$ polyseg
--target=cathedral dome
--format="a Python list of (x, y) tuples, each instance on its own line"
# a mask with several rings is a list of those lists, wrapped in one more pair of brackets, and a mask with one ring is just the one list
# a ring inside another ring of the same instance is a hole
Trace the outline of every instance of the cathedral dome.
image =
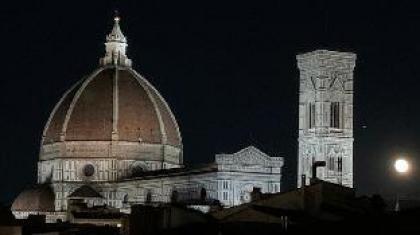
[(181, 140), (176, 121), (168, 105), (153, 86), (131, 68), (107, 67), (98, 69), (90, 76), (80, 81), (67, 91), (55, 107), (45, 128), (42, 144), (45, 145), (57, 142), (68, 141), (125, 141), (155, 144), (165, 144), (181, 147)]
[(11, 211), (25, 211), (36, 212), (55, 211), (54, 201), (55, 197), (53, 190), (47, 185), (37, 185), (37, 186), (27, 189), (18, 195), (18, 197), (14, 201), (11, 207)]
[(101, 66), (90, 75), (80, 80), (64, 94), (53, 110), (44, 129), (40, 154), (41, 160), (59, 157), (118, 157), (128, 159), (138, 159), (160, 161), (164, 159), (175, 164), (182, 164), (182, 141), (177, 122), (170, 108), (158, 91), (143, 77), (131, 68), (131, 61), (125, 54), (126, 40), (119, 27), (119, 19), (116, 18), (113, 30), (107, 37), (106, 48), (106, 55), (100, 61)]

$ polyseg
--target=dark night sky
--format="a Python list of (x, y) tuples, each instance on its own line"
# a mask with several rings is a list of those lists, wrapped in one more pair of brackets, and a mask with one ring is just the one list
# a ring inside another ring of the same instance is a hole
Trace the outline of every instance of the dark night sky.
[[(184, 141), (185, 158), (188, 163), (211, 162), (215, 153), (236, 151), (245, 146), (252, 144), (271, 155), (285, 157), (284, 190), (294, 186), (296, 170), (298, 74), (295, 59), (295, 54), (321, 48), (357, 52), (358, 58), (355, 73), (355, 185), (359, 194), (381, 193), (385, 195), (392, 195), (399, 191), (407, 195), (420, 195), (420, 142), (420, 69), (420, 6), (402, 1), (391, 3), (384, 1), (358, 3), (354, 1), (316, 1), (285, 3), (287, 1), (190, 1), (154, 1), (70, 1), (73, 5), (65, 5), (67, 1), (18, 1), (3, 3), (0, 9), (1, 41), (1, 86), (0, 147), (0, 202), (9, 202), (26, 186), (36, 181), (36, 165), (41, 132), (51, 110), (66, 89), (97, 66), (98, 60), (104, 53), (103, 42), (112, 25), (113, 9), (118, 8), (121, 14), (123, 30), (129, 40), (129, 55), (138, 70), (158, 89), (169, 103), (179, 122)], [(397, 154), (404, 154), (418, 164), (406, 179), (393, 175), (389, 164)]]

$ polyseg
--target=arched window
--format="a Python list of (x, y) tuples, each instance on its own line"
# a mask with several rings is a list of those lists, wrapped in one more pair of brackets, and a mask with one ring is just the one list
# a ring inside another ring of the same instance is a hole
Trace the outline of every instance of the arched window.
[(342, 158), (340, 155), (338, 158), (338, 163), (337, 161), (338, 167), (337, 165), (338, 170), (337, 168), (338, 172), (342, 172)]
[(315, 103), (311, 103), (313, 102), (309, 103), (308, 114), (309, 112), (308, 119), (308, 126), (310, 129), (315, 127), (315, 111), (316, 111), (315, 107)]
[(335, 158), (332, 156), (330, 156), (329, 159), (328, 165), (328, 169), (332, 171), (336, 170)]
[(330, 127), (335, 128), (340, 128), (340, 103), (338, 102), (333, 102), (331, 103), (330, 114)]

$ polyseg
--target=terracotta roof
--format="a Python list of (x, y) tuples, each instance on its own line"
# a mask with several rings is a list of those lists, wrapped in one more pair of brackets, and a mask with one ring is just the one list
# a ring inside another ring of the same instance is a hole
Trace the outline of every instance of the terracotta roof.
[(182, 146), (181, 136), (174, 115), (165, 101), (155, 88), (130, 67), (109, 66), (100, 68), (91, 75), (82, 80), (71, 88), (65, 93), (52, 112), (44, 130), (42, 144), (44, 145), (56, 142), (65, 141), (112, 141), (113, 131), (118, 141), (132, 141), (156, 144), (166, 144), (178, 147)]
[(75, 191), (68, 196), (68, 198), (104, 198), (98, 192), (89, 186), (87, 185), (83, 185), (75, 190)]
[(11, 207), (11, 211), (55, 211), (55, 196), (53, 191), (49, 185), (37, 185), (33, 187), (26, 190), (19, 194), (19, 195), (14, 201)]

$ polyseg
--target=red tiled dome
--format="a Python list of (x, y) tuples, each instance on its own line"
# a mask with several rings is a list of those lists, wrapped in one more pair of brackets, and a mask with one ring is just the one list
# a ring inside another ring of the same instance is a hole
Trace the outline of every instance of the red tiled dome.
[[(94, 75), (78, 83), (67, 92), (54, 109), (44, 131), (43, 144), (69, 140), (99, 140), (112, 140), (113, 129), (118, 136), (118, 140), (133, 141), (167, 144), (175, 146), (181, 146), (181, 138), (176, 121), (167, 104), (154, 87), (130, 68), (118, 68), (118, 72), (115, 68), (98, 69)], [(116, 117), (114, 121), (114, 112)]]
[(90, 76), (80, 81), (65, 93), (52, 112), (44, 130), (41, 147), (59, 142), (80, 141), (120, 141), (164, 145), (178, 148), (182, 148), (181, 136), (175, 118), (166, 102), (154, 87), (140, 75), (129, 67), (113, 66), (106, 66), (98, 69)]

